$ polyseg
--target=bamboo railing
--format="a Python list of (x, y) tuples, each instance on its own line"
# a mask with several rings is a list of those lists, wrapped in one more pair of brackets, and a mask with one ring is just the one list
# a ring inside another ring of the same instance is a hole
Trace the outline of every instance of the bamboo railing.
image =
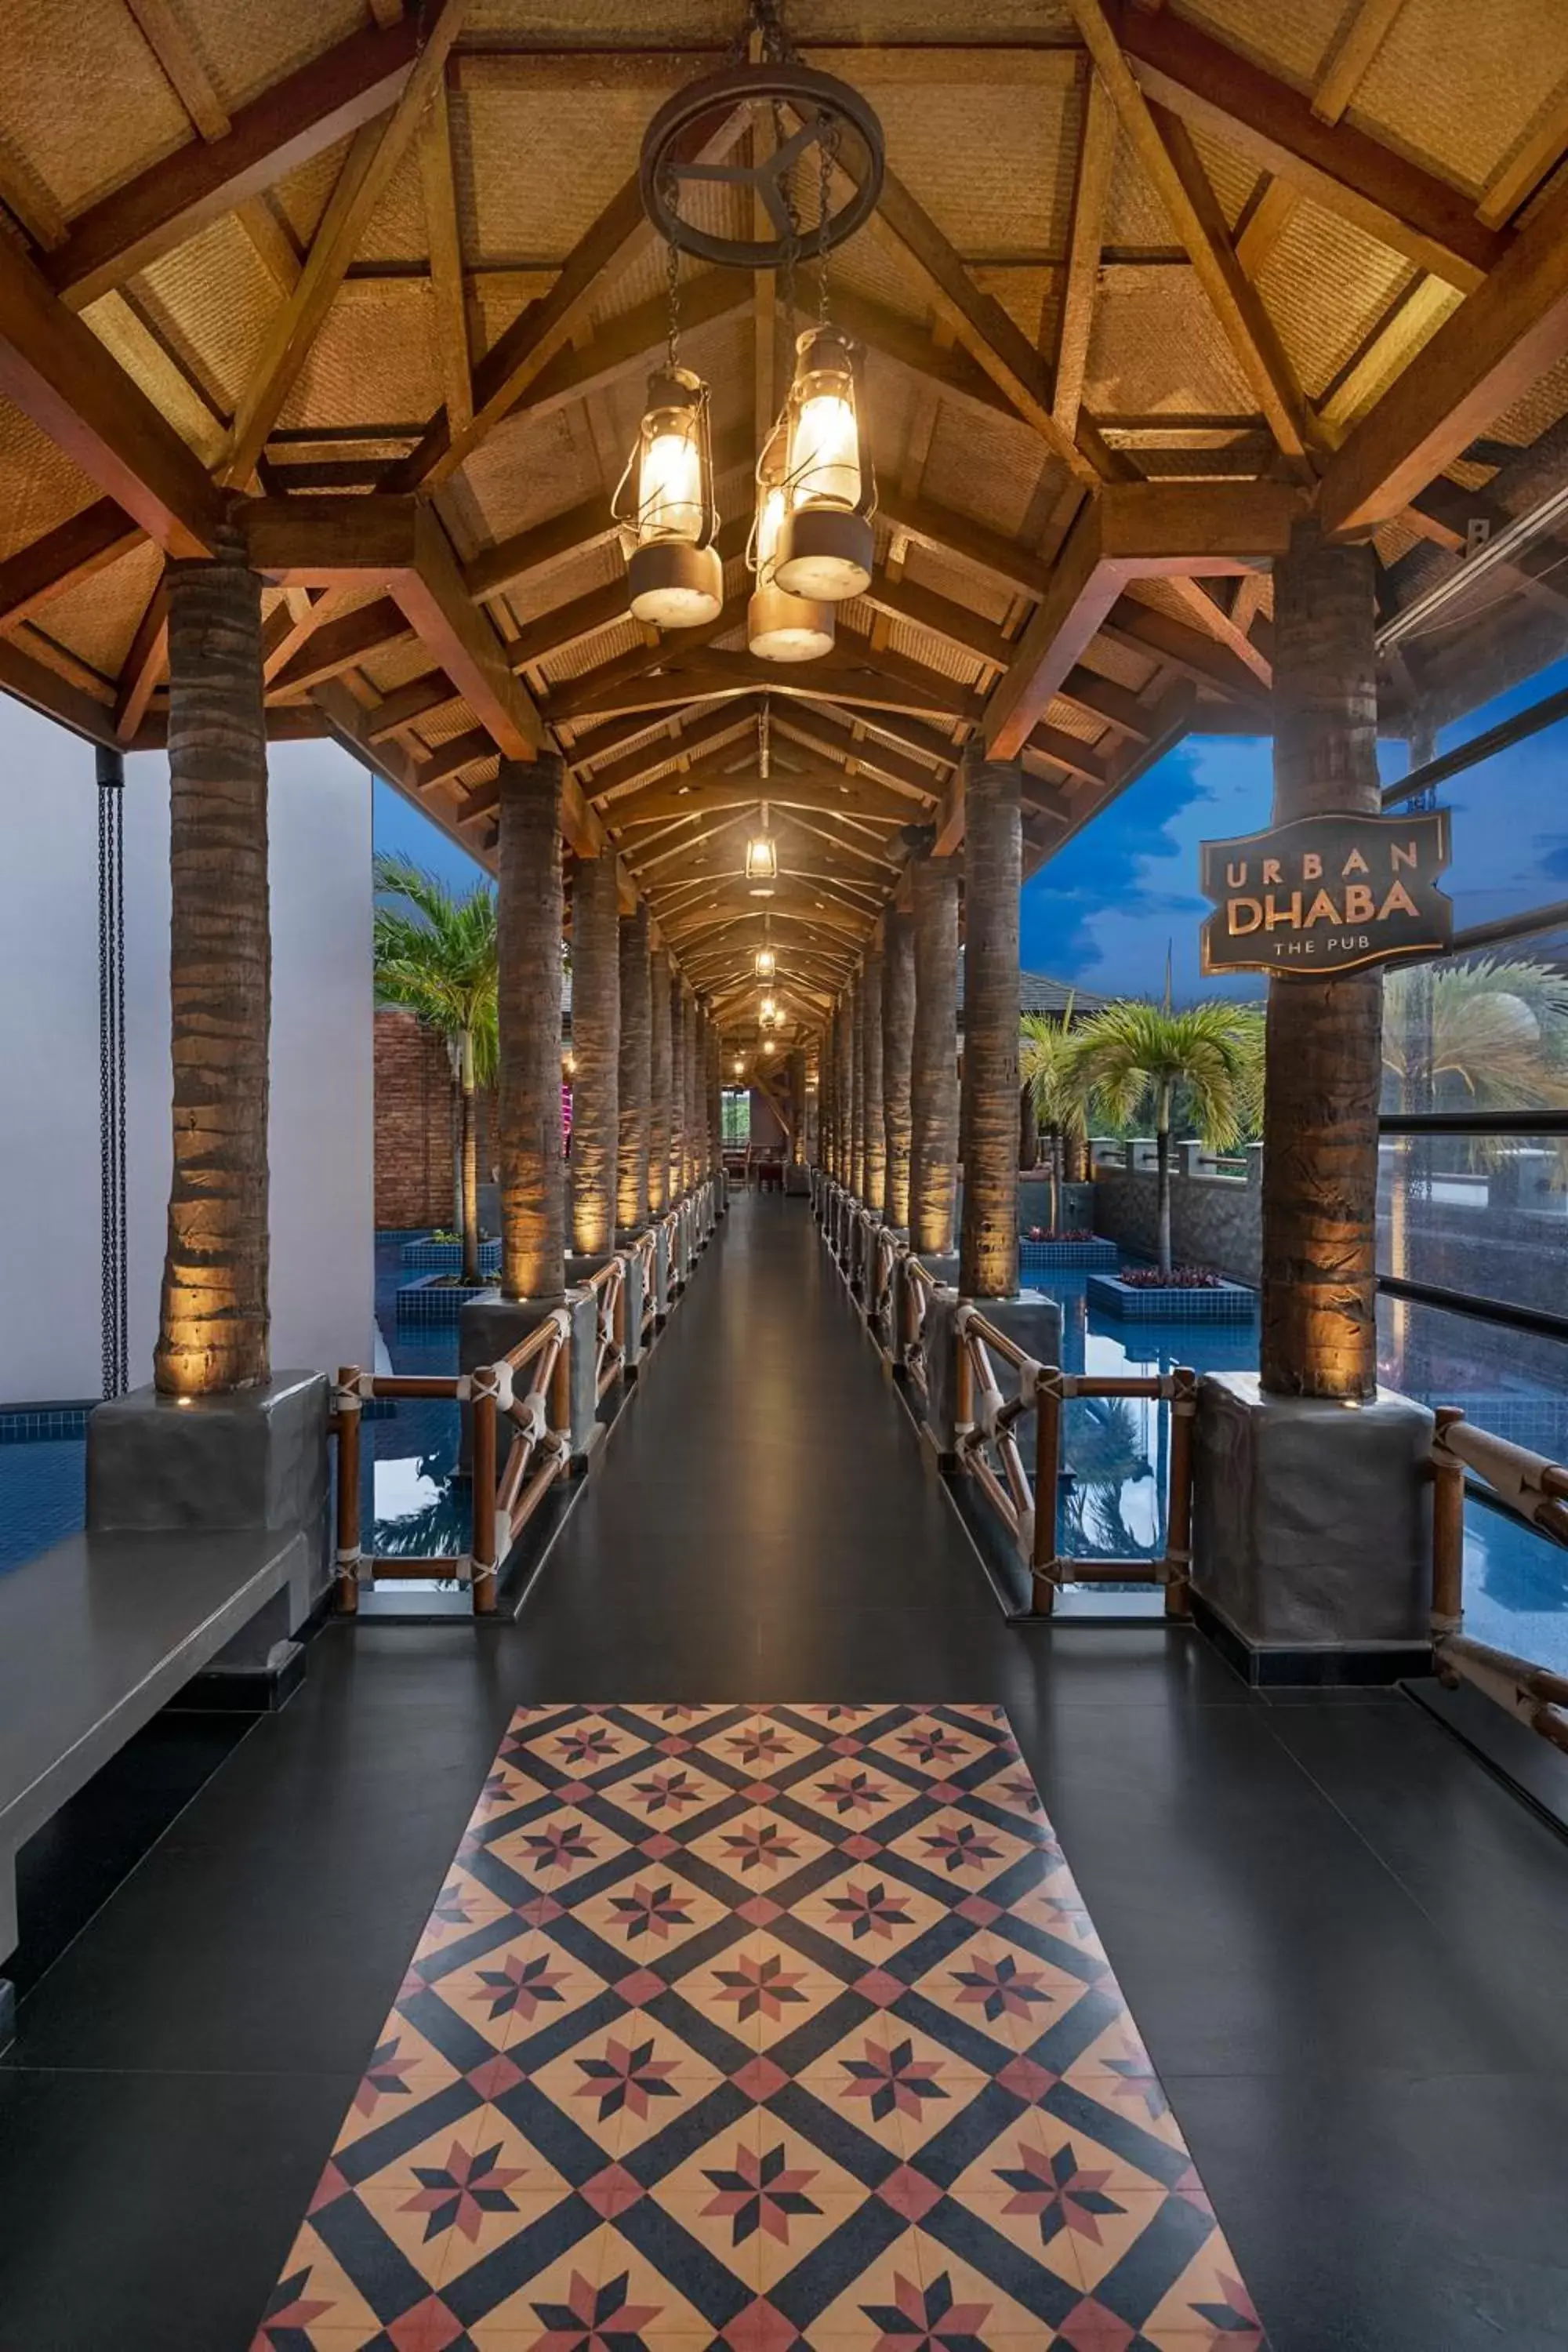
[(1459, 1408), (1438, 1408), (1431, 1465), (1434, 1485), (1431, 1634), (1435, 1672), (1448, 1688), (1467, 1682), (1564, 1753), (1568, 1753), (1568, 1676), (1468, 1637), (1463, 1632), (1464, 1511), (1467, 1475), (1476, 1477), (1510, 1515), (1558, 1544), (1568, 1548), (1568, 1468), (1468, 1423)]
[[(1038, 1363), (972, 1304), (963, 1303), (956, 1314), (955, 1434), (961, 1470), (975, 1482), (1006, 1530), (1033, 1579), (1034, 1613), (1050, 1614), (1061, 1587), (1078, 1583), (1155, 1583), (1163, 1587), (1166, 1618), (1184, 1621), (1190, 1607), (1193, 1431), (1196, 1410), (1197, 1374), (1185, 1366), (1160, 1375), (1107, 1377), (1074, 1374)], [(1056, 1506), (1060, 1476), (1063, 1405), (1074, 1399), (1138, 1399), (1169, 1402), (1172, 1416), (1166, 1546), (1159, 1559), (1110, 1559), (1061, 1557), (1057, 1552)], [(1031, 1483), (1016, 1431), (1032, 1409), (1036, 1415), (1034, 1476)], [(996, 1369), (998, 1359), (1016, 1377), (1014, 1394), (1005, 1393)]]
[[(338, 1442), (335, 1609), (340, 1615), (356, 1614), (362, 1584), (447, 1579), (468, 1585), (474, 1615), (493, 1614), (500, 1566), (548, 1489), (571, 1466), (570, 1314), (563, 1307), (548, 1315), (519, 1346), (497, 1362), (459, 1375), (383, 1375), (347, 1366), (338, 1371), (334, 1425)], [(471, 1406), (472, 1530), (468, 1554), (398, 1558), (364, 1551), (362, 1542), (360, 1484), (363, 1405), (373, 1398), (437, 1398)], [(500, 1424), (509, 1423), (511, 1441), (498, 1476)]]
[(586, 1286), (595, 1300), (595, 1397), (601, 1400), (625, 1367), (626, 1349), (626, 1259), (619, 1251), (588, 1280)]

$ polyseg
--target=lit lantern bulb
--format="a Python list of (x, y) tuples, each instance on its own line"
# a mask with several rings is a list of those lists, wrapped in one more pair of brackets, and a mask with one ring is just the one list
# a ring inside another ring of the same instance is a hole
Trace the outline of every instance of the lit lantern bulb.
[(776, 953), (769, 947), (762, 947), (757, 951), (755, 961), (755, 973), (758, 980), (770, 981), (776, 975)]
[(809, 397), (802, 403), (793, 445), (794, 505), (826, 504), (852, 509), (859, 501), (861, 484), (858, 434), (853, 406), (840, 392), (829, 392)]
[(771, 1038), (764, 1038), (762, 1044), (762, 1051), (764, 1055), (772, 1055), (774, 1051), (774, 1044)]

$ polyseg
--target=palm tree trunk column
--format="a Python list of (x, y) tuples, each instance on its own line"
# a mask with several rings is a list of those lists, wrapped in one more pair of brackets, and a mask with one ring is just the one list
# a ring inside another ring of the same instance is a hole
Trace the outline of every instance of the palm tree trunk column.
[(853, 1168), (854, 1020), (854, 992), (851, 987), (841, 999), (838, 1016), (837, 1101), (838, 1139), (839, 1182), (847, 1191), (852, 1189)]
[(722, 1170), (722, 1102), (721, 1041), (716, 1022), (710, 1018), (705, 1024), (705, 1073), (709, 1171), (716, 1177)]
[[(1375, 970), (1322, 981), (1269, 976), (1266, 1060), (1266, 1146), (1263, 1169), (1261, 1386), (1275, 1394), (1340, 1399), (1369, 1398), (1376, 1390), (1375, 1250), (1378, 1105), (1381, 1088), (1382, 975)], [(1279, 824), (1324, 810), (1377, 814), (1374, 555), (1370, 546), (1329, 546), (1314, 520), (1294, 525), (1289, 553), (1275, 564), (1274, 821)]]
[(883, 1098), (883, 964), (879, 951), (868, 956), (861, 983), (863, 1020), (862, 1043), (864, 1118), (864, 1202), (879, 1217), (884, 1210), (887, 1159)]
[(499, 774), (500, 853), (498, 907), (501, 1291), (510, 1301), (557, 1297), (564, 1288), (565, 1215), (561, 1104), (562, 881), (559, 821), (563, 773), (560, 758), (547, 754), (532, 763), (502, 760)]
[(177, 561), (168, 565), (171, 814), (171, 1020), (174, 1155), (153, 1380), (160, 1392), (205, 1396), (256, 1386), (268, 1379), (268, 1111), (270, 981), (267, 772), (258, 576), (247, 568), (243, 537), (223, 533), (210, 560)]
[(850, 1188), (858, 1202), (864, 1202), (866, 1184), (867, 1103), (866, 1097), (866, 996), (863, 972), (856, 981), (851, 996), (850, 1032), (851, 1146), (850, 1154)]
[(963, 1128), (966, 1150), (959, 1286), (966, 1297), (1011, 1297), (1017, 1288), (1017, 1190), (1019, 986), (1019, 906), (1022, 847), (1018, 768), (970, 756), (965, 762), (965, 978)]
[(692, 1193), (703, 1180), (703, 1039), (700, 1035), (700, 1013), (691, 992), (687, 992), (687, 1009), (683, 1010), (687, 1026), (687, 1052), (681, 1066), (687, 1075), (687, 1190)]
[(620, 990), (617, 879), (613, 857), (579, 858), (573, 883), (573, 1043), (575, 1064), (571, 1180), (573, 1246), (581, 1255), (599, 1255), (613, 1249), (617, 1205), (619, 1136), (618, 1079)]
[(838, 1161), (837, 1046), (840, 1013), (836, 1005), (829, 1018), (823, 1054), (819, 1123), (823, 1161), (830, 1176), (837, 1181)]
[(902, 1232), (910, 1225), (911, 1112), (910, 1108), (910, 1076), (915, 993), (913, 926), (910, 915), (890, 911), (885, 922), (882, 989), (882, 1093), (886, 1149), (884, 1210), (888, 1223)]
[(912, 867), (915, 997), (910, 1069), (910, 1223), (912, 1245), (918, 1254), (943, 1255), (952, 1251), (958, 1114), (957, 1031), (958, 892), (956, 872), (951, 860), (923, 859)]
[(618, 942), (619, 984), (618, 1123), (616, 1223), (621, 1233), (631, 1234), (647, 1224), (649, 1212), (649, 1141), (651, 1061), (649, 917), (646, 901), (639, 901), (634, 914), (620, 919)]
[(788, 1076), (791, 1104), (792, 1128), (790, 1157), (793, 1165), (805, 1165), (807, 1149), (806, 1124), (806, 1058), (804, 1049), (797, 1048), (789, 1055)]
[(670, 961), (668, 950), (661, 947), (651, 955), (649, 973), (649, 1022), (650, 1055), (647, 1191), (649, 1215), (661, 1217), (672, 1204), (669, 1188), (672, 1064)]
[(686, 1062), (685, 984), (679, 971), (672, 968), (668, 992), (670, 1057), (668, 1158), (668, 1200), (672, 1206), (682, 1198), (687, 1188), (686, 1167)]

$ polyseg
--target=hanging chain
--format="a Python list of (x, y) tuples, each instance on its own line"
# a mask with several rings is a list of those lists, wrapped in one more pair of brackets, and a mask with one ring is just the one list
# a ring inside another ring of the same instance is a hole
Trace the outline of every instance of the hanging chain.
[(818, 222), (818, 326), (826, 329), (829, 322), (829, 264), (828, 230), (832, 172), (837, 151), (839, 131), (837, 123), (823, 114), (817, 116), (819, 152)]
[[(679, 257), (676, 244), (671, 240), (667, 247), (667, 359), (669, 371), (673, 373), (678, 364), (679, 328)], [(670, 209), (674, 212), (678, 190), (672, 175), (669, 184)]]
[(121, 1396), (128, 1386), (124, 932), (122, 772), (106, 772), (110, 763), (100, 758), (98, 796), (98, 871), (100, 1034), (101, 1378), (104, 1397)]

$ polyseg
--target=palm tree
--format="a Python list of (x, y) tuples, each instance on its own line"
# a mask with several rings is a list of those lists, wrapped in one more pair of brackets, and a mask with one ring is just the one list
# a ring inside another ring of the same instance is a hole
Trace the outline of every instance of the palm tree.
[(1205, 1148), (1219, 1151), (1235, 1143), (1257, 1108), (1261, 1089), (1263, 1024), (1258, 1007), (1215, 999), (1181, 1011), (1139, 1000), (1124, 1000), (1108, 1006), (1076, 1034), (1070, 1048), (1068, 1086), (1082, 1105), (1096, 1104), (1113, 1123), (1122, 1123), (1152, 1108), (1156, 1139), (1158, 1179), (1158, 1265), (1163, 1276), (1172, 1272), (1170, 1135), (1173, 1099), (1181, 1087)]
[(459, 1166), (463, 1283), (479, 1284), (476, 1087), (494, 1084), (498, 1066), (498, 937), (495, 891), (483, 880), (459, 898), (433, 875), (405, 858), (382, 855), (374, 862), (374, 883), (381, 898), (374, 914), (374, 980), (380, 1000), (406, 1009), (447, 1040), (456, 1054), (461, 1108)]
[(1088, 1132), (1083, 1099), (1068, 1081), (1074, 1043), (1073, 1000), (1071, 993), (1061, 1015), (1028, 1012), (1020, 1017), (1019, 1076), (1030, 1104), (1035, 1124), (1053, 1130), (1050, 1167), (1050, 1220), (1053, 1232), (1059, 1229), (1060, 1140), (1066, 1137), (1083, 1138)]
[(1022, 843), (1018, 768), (979, 759), (971, 748), (964, 764), (965, 1007), (960, 1141), (964, 1171), (959, 1279), (961, 1293), (968, 1298), (1011, 1297), (1017, 1285), (1017, 1217), (1019, 981), (1019, 907)]

